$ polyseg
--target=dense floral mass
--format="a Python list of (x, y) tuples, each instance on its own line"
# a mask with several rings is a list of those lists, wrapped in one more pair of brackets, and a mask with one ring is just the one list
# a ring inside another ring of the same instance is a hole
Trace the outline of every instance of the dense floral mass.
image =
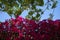
[(16, 17), (18, 18), (14, 19), (13, 18), (8, 21), (2, 22), (0, 24), (0, 40), (60, 40), (60, 20), (54, 20), (56, 21), (51, 20), (47, 20), (37, 21), (25, 19), (21, 17)]

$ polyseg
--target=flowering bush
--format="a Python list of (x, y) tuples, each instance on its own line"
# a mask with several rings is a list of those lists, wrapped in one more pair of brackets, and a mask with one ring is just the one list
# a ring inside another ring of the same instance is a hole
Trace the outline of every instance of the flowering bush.
[(13, 18), (8, 21), (2, 22), (0, 24), (0, 40), (59, 40), (60, 38), (60, 20), (54, 20), (56, 21), (51, 20), (47, 20), (37, 21), (25, 19), (21, 17), (16, 17), (18, 18), (14, 19)]

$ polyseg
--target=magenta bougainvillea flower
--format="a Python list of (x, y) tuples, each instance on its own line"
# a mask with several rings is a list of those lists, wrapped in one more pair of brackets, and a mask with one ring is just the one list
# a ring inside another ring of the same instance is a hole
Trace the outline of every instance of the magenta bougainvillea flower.
[(46, 20), (38, 21), (31, 20), (22, 18), (23, 17), (18, 16), (17, 18), (16, 16), (16, 19), (11, 18), (8, 22), (7, 20), (4, 22), (0, 22), (0, 40), (60, 40), (60, 20), (54, 20), (56, 21), (51, 20), (47, 20), (46, 18)]

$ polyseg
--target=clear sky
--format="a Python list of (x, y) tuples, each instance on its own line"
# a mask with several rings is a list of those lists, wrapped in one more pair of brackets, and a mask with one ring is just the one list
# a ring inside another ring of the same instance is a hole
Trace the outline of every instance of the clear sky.
[[(56, 8), (55, 9), (54, 14), (53, 12), (54, 15), (53, 20), (55, 20), (60, 19), (60, 0), (58, 0), (58, 3)], [(8, 19), (10, 19), (10, 16), (5, 12), (0, 11), (0, 21), (3, 22)], [(47, 11), (45, 11), (45, 12), (42, 16), (41, 20), (46, 19), (49, 17), (49, 13), (53, 11), (51, 10)], [(27, 10), (26, 10), (22, 12), (21, 16), (24, 18), (25, 18), (25, 17), (28, 13), (27, 14)]]

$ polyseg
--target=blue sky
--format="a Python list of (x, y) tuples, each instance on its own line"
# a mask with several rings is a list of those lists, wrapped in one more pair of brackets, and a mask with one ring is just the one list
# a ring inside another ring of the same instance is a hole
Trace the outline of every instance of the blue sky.
[[(54, 15), (53, 20), (55, 20), (60, 19), (60, 0), (58, 0), (58, 3), (56, 8), (55, 9), (54, 14), (53, 12)], [(10, 16), (5, 12), (0, 11), (0, 21), (3, 22), (6, 20), (10, 19)], [(51, 10), (46, 10), (48, 11), (44, 11), (46, 12), (42, 15), (41, 20), (46, 19), (49, 17), (49, 13), (53, 11)], [(22, 12), (21, 16), (24, 18), (25, 18), (25, 17), (28, 13), (27, 14), (27, 10), (26, 10)]]

